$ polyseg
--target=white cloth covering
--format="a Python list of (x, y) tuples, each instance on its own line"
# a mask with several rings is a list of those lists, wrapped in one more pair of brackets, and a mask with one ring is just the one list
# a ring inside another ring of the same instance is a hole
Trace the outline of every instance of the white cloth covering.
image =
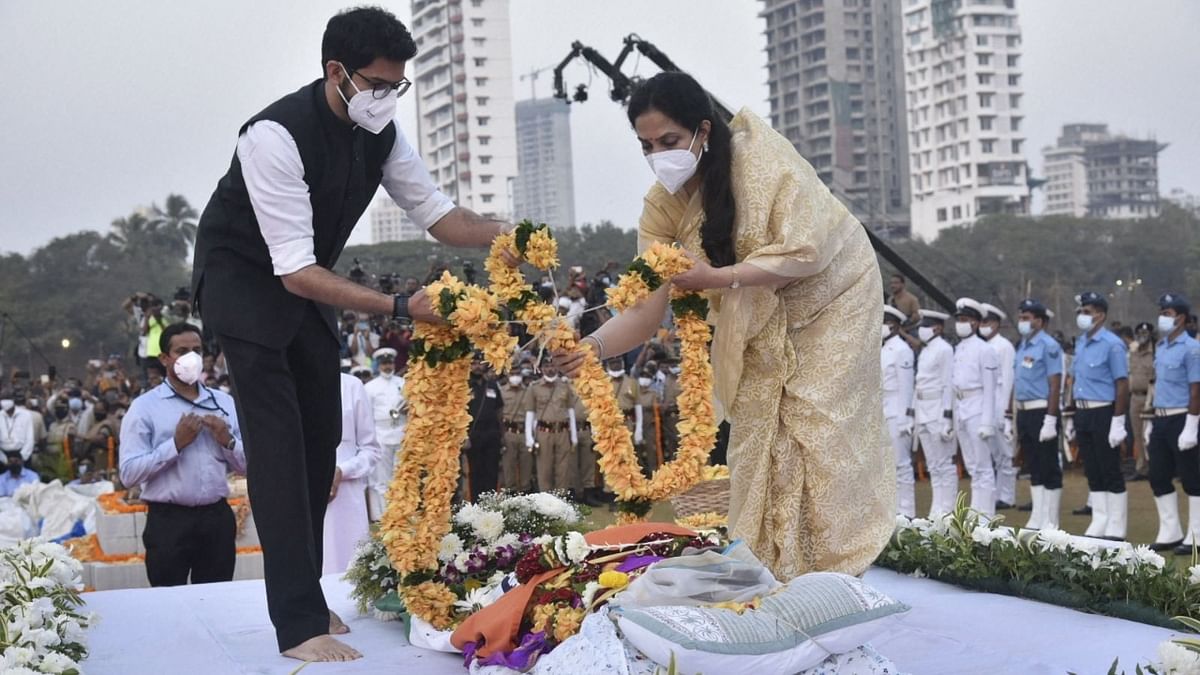
[(361, 381), (350, 375), (342, 373), (341, 379), (342, 423), (342, 440), (337, 449), (336, 464), (343, 474), (336, 497), (328, 504), (324, 522), (323, 574), (343, 572), (347, 567), (359, 542), (368, 536), (369, 526), (366, 496), (367, 480), (376, 464), (380, 461), (382, 450), (375, 436), (375, 427), (367, 394)]

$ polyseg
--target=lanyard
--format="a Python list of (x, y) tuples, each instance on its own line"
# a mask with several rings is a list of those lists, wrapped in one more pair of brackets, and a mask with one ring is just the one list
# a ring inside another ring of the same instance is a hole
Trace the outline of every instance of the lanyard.
[[(216, 398), (210, 393), (210, 399), (211, 407), (202, 403), (188, 399), (177, 392), (170, 384), (165, 384), (172, 393), (172, 398), (178, 398), (186, 402), (195, 408), (211, 412), (219, 412), (227, 417), (230, 415), (216, 402)], [(208, 391), (201, 386), (200, 388), (201, 392)]]

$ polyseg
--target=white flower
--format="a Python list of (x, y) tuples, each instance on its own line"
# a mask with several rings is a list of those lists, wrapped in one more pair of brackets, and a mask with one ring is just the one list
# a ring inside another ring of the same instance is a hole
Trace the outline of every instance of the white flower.
[(473, 613), (492, 603), (489, 597), (491, 588), (481, 587), (468, 591), (465, 598), (454, 603), (455, 608), (464, 613)]
[(12, 672), (11, 669), (21, 666), (27, 665), (32, 663), (36, 657), (36, 653), (33, 649), (26, 647), (11, 646), (4, 650), (2, 657), (0, 660), (0, 665), (5, 673)]
[(454, 516), (454, 522), (460, 525), (473, 527), (479, 517), (483, 515), (486, 511), (477, 505), (468, 503), (461, 506)]
[(453, 566), (459, 571), (464, 573), (468, 571), (469, 554), (465, 552), (460, 552), (454, 557)]
[(1188, 567), (1189, 577), (1189, 584), (1196, 585), (1200, 584), (1200, 564)]
[(994, 540), (998, 539), (998, 531), (983, 525), (977, 525), (973, 530), (971, 534), (972, 540), (984, 546), (990, 546)]
[(507, 546), (514, 547), (519, 544), (519, 538), (517, 534), (507, 533), (502, 535), (493, 542), (493, 547), (498, 548)]
[(589, 608), (591, 605), (598, 591), (602, 588), (597, 581), (588, 581), (581, 593), (581, 600), (583, 608)]
[(504, 519), (502, 514), (494, 511), (484, 511), (477, 515), (472, 525), (475, 532), (479, 537), (489, 542), (496, 540), (503, 534), (504, 526)]
[(438, 560), (443, 563), (449, 562), (455, 559), (459, 554), (463, 552), (463, 542), (459, 536), (452, 532), (445, 535), (441, 541), (438, 554)]
[(40, 672), (45, 673), (62, 673), (69, 670), (78, 670), (79, 666), (76, 662), (64, 655), (56, 652), (50, 652), (44, 656), (39, 667)]
[(1184, 675), (1200, 672), (1200, 655), (1172, 641), (1161, 642), (1158, 648), (1158, 653), (1164, 673), (1168, 675)]
[(574, 506), (552, 494), (542, 492), (529, 496), (535, 511), (547, 517), (562, 520), (568, 524), (575, 522), (578, 518), (578, 513)]
[(1154, 551), (1147, 545), (1138, 545), (1133, 549), (1134, 559), (1141, 565), (1151, 566), (1159, 570), (1163, 569), (1166, 560), (1160, 555)]
[(912, 521), (908, 517), (903, 514), (897, 513), (895, 517), (895, 526), (900, 529), (906, 529), (912, 526)]
[(578, 532), (570, 532), (565, 536), (566, 551), (565, 551), (570, 562), (578, 564), (584, 561), (590, 553), (590, 548), (583, 535)]
[(1059, 529), (1043, 528), (1038, 531), (1037, 538), (1044, 550), (1052, 550), (1065, 551), (1071, 548), (1072, 544), (1071, 535)]
[(917, 579), (922, 579), (927, 577), (927, 574), (922, 570), (918, 568), (913, 571), (908, 575)]
[(535, 538), (531, 541), (535, 545), (539, 545), (544, 546), (554, 540), (554, 536), (548, 535), (542, 535)]

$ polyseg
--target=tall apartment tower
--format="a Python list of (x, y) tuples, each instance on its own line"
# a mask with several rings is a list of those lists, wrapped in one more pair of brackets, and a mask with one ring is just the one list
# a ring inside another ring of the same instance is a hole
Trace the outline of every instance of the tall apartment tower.
[(909, 171), (905, 117), (900, 0), (764, 0), (760, 14), (766, 21), (768, 80), (772, 126), (786, 136), (814, 167), (821, 178), (861, 221), (883, 236), (907, 237), (909, 229)]
[(570, 124), (570, 108), (566, 101), (553, 98), (520, 100), (516, 105), (516, 122), (518, 161), (518, 174), (514, 186), (514, 218), (543, 222), (555, 227), (569, 227), (575, 225)]
[(1026, 162), (1023, 156), (1021, 38), (1014, 0), (907, 0), (904, 7), (905, 61), (912, 202), (912, 236), (931, 242), (944, 228), (973, 224), (978, 217), (993, 214), (1026, 214), (1029, 209)]
[(1064, 126), (1055, 146), (1042, 149), (1047, 183), (1045, 214), (1137, 219), (1158, 216), (1160, 209), (1157, 163), (1158, 154), (1167, 146), (1152, 139), (1138, 139), (1110, 133), (1106, 124), (1072, 124)]
[(507, 219), (512, 217), (512, 182), (517, 174), (517, 158), (508, 0), (412, 0), (412, 32), (419, 50), (412, 63), (417, 101), (418, 148), (437, 184), (458, 204), (487, 216)]
[(394, 241), (417, 241), (431, 238), (426, 231), (411, 221), (405, 212), (388, 195), (384, 194), (376, 199), (369, 212), (371, 239), (372, 244)]

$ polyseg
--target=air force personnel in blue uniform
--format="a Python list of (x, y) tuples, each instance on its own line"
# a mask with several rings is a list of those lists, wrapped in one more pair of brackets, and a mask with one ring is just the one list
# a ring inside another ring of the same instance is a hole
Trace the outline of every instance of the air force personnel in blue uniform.
[(1027, 299), (1020, 303), (1017, 329), (1022, 338), (1016, 349), (1014, 363), (1014, 398), (1016, 434), (1030, 473), (1032, 511), (1026, 527), (1031, 529), (1058, 528), (1062, 486), (1062, 471), (1058, 454), (1058, 420), (1063, 368), (1062, 350), (1058, 342), (1044, 331), (1049, 318), (1045, 306), (1037, 300)]

